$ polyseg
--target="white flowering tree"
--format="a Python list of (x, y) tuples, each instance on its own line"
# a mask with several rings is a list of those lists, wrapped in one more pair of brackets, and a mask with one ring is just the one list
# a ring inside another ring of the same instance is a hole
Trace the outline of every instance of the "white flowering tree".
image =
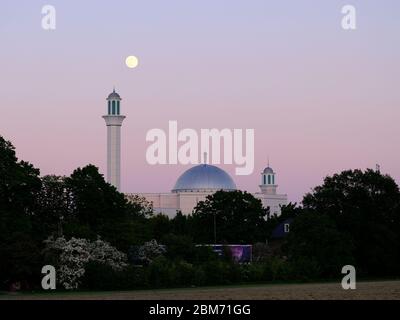
[(112, 267), (112, 269), (119, 271), (127, 266), (126, 260), (127, 262), (127, 255), (119, 251), (114, 247), (107, 242), (97, 239), (99, 240), (89, 243), (90, 253), (91, 253), (90, 260), (91, 261), (102, 263)]
[(105, 264), (111, 267), (115, 270), (121, 270), (127, 266), (126, 261), (127, 259), (125, 254), (119, 251), (108, 243), (99, 239), (99, 240), (92, 242), (85, 239), (80, 239), (72, 238), (67, 241), (63, 236), (56, 239), (50, 238), (45, 241), (47, 252), (54, 252), (57, 257), (58, 265), (57, 280), (65, 289), (70, 290), (77, 289), (84, 274), (86, 265), (90, 262), (96, 262)]
[(152, 240), (148, 242), (147, 242), (139, 248), (139, 259), (147, 264), (152, 262), (153, 260), (159, 256), (165, 254), (166, 250), (165, 246), (163, 245), (158, 244), (156, 240)]

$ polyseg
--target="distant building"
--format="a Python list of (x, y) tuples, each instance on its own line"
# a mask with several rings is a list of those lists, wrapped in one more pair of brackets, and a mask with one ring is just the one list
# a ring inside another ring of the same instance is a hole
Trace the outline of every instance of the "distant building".
[(282, 239), (288, 236), (290, 232), (290, 226), (293, 221), (293, 218), (289, 218), (282, 222), (272, 231), (271, 238), (276, 240), (281, 239)]
[[(136, 195), (144, 197), (149, 201), (153, 203), (153, 208), (156, 213), (162, 213), (172, 217), (179, 211), (185, 214), (190, 214), (199, 202), (205, 200), (207, 196), (213, 194), (219, 190), (230, 191), (237, 190), (236, 184), (227, 172), (213, 165), (204, 163), (193, 167), (184, 172), (177, 180), (171, 192), (163, 193), (148, 193), (126, 194), (127, 199), (131, 199)], [(107, 181), (119, 190), (120, 188), (120, 164), (121, 142), (121, 127), (125, 116), (121, 115), (121, 97), (114, 89), (107, 99), (107, 115), (103, 116), (106, 122), (107, 128)], [(268, 209), (271, 215), (275, 214), (280, 215), (281, 211), (281, 206), (287, 205), (287, 194), (277, 194), (276, 173), (268, 166), (261, 174), (260, 192), (252, 194), (255, 197), (260, 199), (265, 209)]]
[[(166, 214), (171, 217), (175, 216), (178, 210), (185, 214), (190, 214), (199, 202), (205, 200), (207, 196), (212, 194), (220, 190), (227, 191), (232, 191), (237, 190), (236, 184), (227, 172), (215, 166), (207, 164), (200, 164), (189, 169), (182, 174), (178, 179), (170, 193), (143, 193), (138, 195), (144, 197), (149, 201), (153, 203), (154, 212)], [(281, 206), (288, 204), (287, 194), (277, 194), (276, 173), (268, 166), (261, 174), (261, 179), (260, 192), (252, 194), (254, 197), (260, 199), (264, 208), (269, 209), (269, 214), (281, 215)], [(128, 200), (136, 194), (126, 194)]]
[(276, 214), (277, 215), (281, 215), (281, 206), (288, 204), (287, 194), (278, 194), (277, 191), (278, 186), (276, 182), (276, 175), (272, 168), (268, 165), (261, 174), (261, 184), (259, 185), (261, 192), (253, 194), (253, 196), (261, 200), (263, 204), (264, 208), (269, 209), (269, 214), (272, 215)]

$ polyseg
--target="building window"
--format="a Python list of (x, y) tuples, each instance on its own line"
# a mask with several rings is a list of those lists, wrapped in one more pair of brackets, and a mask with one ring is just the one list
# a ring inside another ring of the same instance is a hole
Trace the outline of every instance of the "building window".
[(272, 184), (275, 185), (275, 177), (273, 174), (272, 179)]
[(116, 105), (115, 107), (115, 101), (112, 101), (112, 114), (115, 115), (116, 110), (115, 109)]
[(284, 231), (285, 233), (289, 233), (290, 229), (290, 224), (286, 223), (285, 225), (284, 223)]
[(271, 177), (272, 176), (268, 175), (268, 183), (270, 186), (271, 182)]
[(263, 183), (265, 186), (266, 182), (266, 175), (264, 175), (263, 178)]
[(110, 116), (111, 112), (111, 101), (108, 101), (108, 113)]
[(117, 115), (121, 114), (120, 113), (120, 101), (117, 101)]

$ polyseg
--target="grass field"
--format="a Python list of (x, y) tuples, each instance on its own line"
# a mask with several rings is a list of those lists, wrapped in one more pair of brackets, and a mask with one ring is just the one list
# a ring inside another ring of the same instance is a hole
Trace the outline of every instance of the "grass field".
[(29, 294), (25, 293), (11, 294), (6, 293), (0, 295), (0, 300), (113, 300), (190, 300), (207, 300), (211, 299), (220, 300), (237, 300), (241, 299), (248, 300), (280, 300), (284, 299), (295, 300), (312, 300), (317, 299), (328, 300), (332, 299), (347, 300), (362, 300), (367, 299), (380, 300), (393, 299), (400, 300), (400, 281), (368, 281), (364, 282), (357, 282), (357, 290), (343, 290), (340, 283), (287, 284), (273, 284), (218, 287), (152, 290), (131, 291), (99, 292), (35, 293)]

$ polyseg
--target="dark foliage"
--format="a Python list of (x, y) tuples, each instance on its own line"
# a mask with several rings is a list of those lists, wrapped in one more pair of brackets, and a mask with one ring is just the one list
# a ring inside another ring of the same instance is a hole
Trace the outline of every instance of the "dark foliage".
[(266, 223), (265, 218), (266, 213), (263, 209), (261, 201), (250, 194), (246, 192), (238, 191), (227, 192), (223, 191), (218, 191), (212, 195), (208, 196), (206, 200), (199, 202), (194, 210), (192, 223), (195, 227), (193, 230), (195, 241), (201, 243), (220, 243), (224, 242), (233, 243), (253, 243), (257, 241), (264, 241), (267, 237), (265, 230)]
[[(131, 289), (230, 284), (248, 282), (281, 281), (306, 281), (324, 278), (341, 278), (341, 268), (348, 264), (355, 265), (358, 275), (378, 277), (398, 277), (400, 273), (400, 190), (392, 178), (372, 170), (350, 170), (326, 178), (323, 183), (303, 198), (303, 207), (292, 204), (282, 207), (282, 215), (266, 218), (267, 213), (258, 199), (246, 192), (217, 192), (198, 204), (192, 215), (184, 215), (179, 211), (173, 219), (161, 214), (153, 214), (149, 203), (139, 197), (130, 201), (107, 182), (94, 165), (76, 169), (69, 177), (50, 176), (40, 177), (38, 170), (28, 163), (17, 159), (13, 145), (0, 136), (0, 288), (5, 289), (12, 283), (20, 282), (23, 289), (38, 287), (40, 282), (40, 271), (46, 258), (43, 252), (43, 241), (51, 236), (60, 236), (93, 239), (100, 237), (128, 255), (130, 266), (123, 271), (116, 271), (102, 264), (91, 263), (87, 266), (81, 289), (97, 290), (126, 290)], [(219, 258), (208, 246), (196, 246), (216, 242), (222, 244), (254, 244), (254, 263), (241, 265), (233, 262), (228, 252)], [(140, 246), (153, 239), (166, 246), (167, 252), (142, 266), (138, 254)], [(279, 241), (270, 238), (272, 231), (281, 223), (289, 218), (292, 222), (289, 236)]]

